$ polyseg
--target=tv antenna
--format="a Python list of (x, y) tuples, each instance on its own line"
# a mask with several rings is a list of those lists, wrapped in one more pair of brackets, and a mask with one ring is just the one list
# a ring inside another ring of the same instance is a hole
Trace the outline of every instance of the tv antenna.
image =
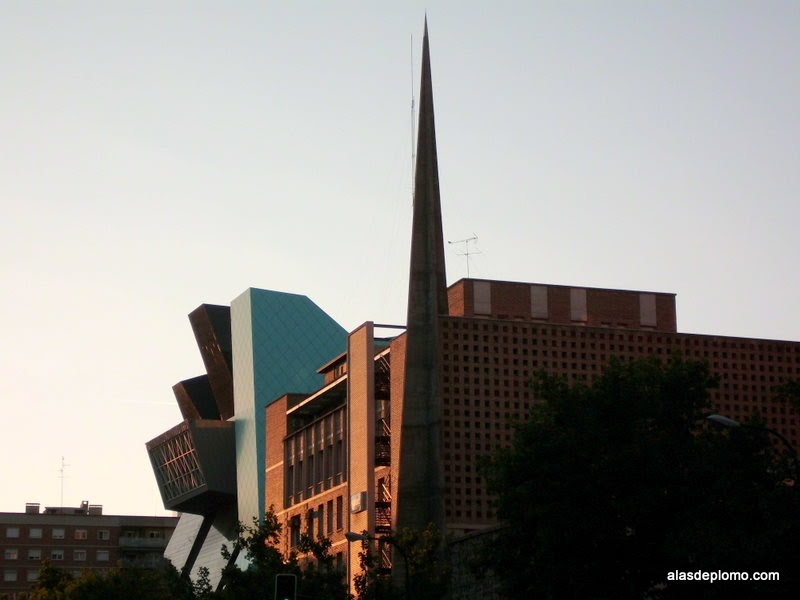
[(470, 277), (470, 256), (476, 254), (481, 254), (482, 252), (477, 248), (470, 250), (470, 243), (475, 243), (479, 239), (473, 232), (473, 236), (464, 239), (452, 241), (448, 241), (448, 244), (453, 245), (459, 245), (463, 244), (465, 250), (461, 251), (457, 251), (458, 256), (466, 256), (467, 279)]
[(65, 460), (64, 455), (61, 458), (61, 466), (59, 470), (59, 479), (61, 480), (60, 487), (60, 494), (61, 492), (60, 501), (60, 507), (64, 506), (63, 496), (64, 498), (64, 479), (66, 478), (65, 471), (66, 467), (70, 466)]

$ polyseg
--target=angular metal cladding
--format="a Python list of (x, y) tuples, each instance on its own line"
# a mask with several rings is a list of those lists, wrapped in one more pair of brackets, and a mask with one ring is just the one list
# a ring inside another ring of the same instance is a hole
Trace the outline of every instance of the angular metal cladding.
[(219, 409), (212, 391), (208, 375), (202, 375), (190, 379), (184, 380), (173, 386), (173, 391), (183, 418), (188, 420), (207, 419), (220, 419)]
[(232, 362), (231, 317), (230, 308), (226, 306), (203, 304), (189, 314), (189, 318), (206, 370), (210, 386), (219, 417), (225, 420), (231, 418), (234, 413)]

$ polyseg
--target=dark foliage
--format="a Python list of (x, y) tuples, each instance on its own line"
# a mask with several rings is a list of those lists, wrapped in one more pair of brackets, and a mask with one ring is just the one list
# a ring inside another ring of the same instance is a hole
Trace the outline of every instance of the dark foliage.
[[(509, 597), (553, 599), (570, 598), (791, 598), (799, 597), (800, 532), (798, 487), (790, 485), (790, 462), (776, 452), (766, 433), (753, 427), (721, 432), (709, 427), (703, 416), (709, 412), (709, 390), (715, 383), (705, 364), (674, 357), (665, 364), (654, 360), (612, 362), (594, 385), (569, 385), (561, 378), (541, 374), (534, 383), (537, 402), (528, 422), (518, 428), (512, 447), (498, 453), (483, 468), (490, 490), (497, 495), (497, 514), (508, 523), (479, 562), (500, 578)], [(668, 581), (668, 572), (673, 571), (780, 571), (781, 583), (676, 583)]]
[(192, 586), (180, 577), (176, 570), (167, 563), (157, 569), (131, 568), (116, 568), (102, 574), (89, 570), (85, 571), (80, 577), (74, 578), (63, 570), (52, 567), (48, 562), (42, 567), (38, 581), (28, 596), (28, 600), (129, 600), (133, 598), (140, 600), (193, 600)]
[(331, 542), (326, 539), (315, 540), (305, 536), (301, 539), (298, 550), (308, 556), (301, 561), (293, 553), (286, 561), (277, 547), (282, 526), (271, 508), (261, 522), (254, 518), (251, 525), (240, 524), (237, 537), (232, 548), (222, 547), (223, 557), (244, 556), (249, 566), (243, 570), (231, 562), (222, 575), (222, 590), (212, 591), (208, 569), (200, 569), (198, 580), (193, 583), (184, 578), (168, 563), (159, 569), (118, 568), (102, 574), (87, 569), (79, 578), (73, 578), (66, 572), (45, 563), (35, 587), (28, 596), (28, 600), (273, 600), (275, 576), (280, 573), (290, 573), (297, 576), (299, 600), (349, 600), (350, 596), (342, 573), (336, 570), (329, 552)]
[[(348, 600), (350, 595), (342, 573), (335, 569), (334, 560), (329, 553), (331, 542), (326, 537), (315, 540), (309, 536), (302, 536), (297, 550), (309, 556), (301, 562), (294, 553), (286, 560), (276, 546), (280, 539), (281, 526), (271, 506), (261, 521), (254, 518), (251, 525), (240, 524), (238, 534), (232, 549), (222, 548), (223, 557), (227, 559), (243, 554), (249, 566), (244, 571), (231, 561), (223, 572), (221, 589), (214, 593), (208, 593), (204, 598), (226, 600), (271, 600), (274, 595), (275, 576), (282, 573), (297, 575), (298, 598), (334, 600)], [(194, 588), (205, 587), (199, 580)]]
[(417, 600), (440, 600), (446, 596), (450, 573), (444, 552), (443, 534), (434, 526), (430, 524), (425, 530), (419, 531), (405, 528), (388, 537), (387, 547), (394, 547), (393, 560), (408, 570), (408, 577), (399, 582), (393, 581), (386, 575), (380, 573), (376, 541), (362, 541), (362, 550), (359, 554), (361, 572), (355, 576), (355, 585), (357, 593), (357, 600), (398, 600), (404, 598), (413, 598)]

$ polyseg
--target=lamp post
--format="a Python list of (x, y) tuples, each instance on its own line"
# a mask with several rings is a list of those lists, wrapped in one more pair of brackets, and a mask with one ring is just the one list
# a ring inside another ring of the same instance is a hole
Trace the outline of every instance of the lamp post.
[(793, 460), (795, 477), (795, 486), (800, 485), (800, 463), (796, 450), (792, 445), (782, 434), (775, 430), (767, 427), (745, 424), (725, 416), (717, 414), (713, 414), (706, 417), (706, 420), (718, 426), (730, 429), (743, 428), (765, 431), (779, 438), (789, 451)]
[(374, 541), (379, 540), (388, 543), (398, 550), (404, 561), (404, 597), (408, 599), (409, 585), (409, 566), (407, 554), (400, 543), (391, 535), (378, 538), (368, 534), (361, 534), (349, 531), (345, 533), (345, 537), (349, 543), (359, 541)]

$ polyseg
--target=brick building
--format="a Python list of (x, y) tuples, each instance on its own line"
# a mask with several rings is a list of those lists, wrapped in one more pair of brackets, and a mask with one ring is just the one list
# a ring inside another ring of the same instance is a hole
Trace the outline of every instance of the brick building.
[[(758, 414), (796, 446), (800, 443), (800, 423), (794, 410), (773, 400), (775, 386), (789, 379), (800, 379), (800, 343), (678, 333), (674, 294), (470, 279), (461, 280), (446, 288), (427, 31), (424, 41), (407, 321), (406, 331), (393, 337), (377, 337), (375, 331), (392, 332), (369, 321), (347, 335), (347, 353), (335, 356), (318, 370), (325, 382), (312, 394), (284, 394), (266, 405), (266, 505), (274, 504), (285, 530), (283, 551), (292, 551), (301, 533), (331, 536), (335, 556), (345, 565), (350, 581), (358, 571), (359, 544), (348, 545), (343, 533), (366, 531), (378, 538), (405, 526), (421, 528), (431, 521), (454, 537), (492, 528), (498, 524), (492, 503), (477, 469), (479, 459), (510, 444), (514, 425), (528, 416), (534, 400), (529, 381), (540, 369), (578, 381), (591, 381), (614, 356), (624, 360), (648, 356), (666, 359), (673, 352), (708, 362), (721, 384), (712, 394), (717, 411), (737, 420)], [(377, 542), (385, 567), (395, 574), (404, 564), (392, 560), (390, 548)]]
[[(498, 520), (477, 468), (478, 459), (510, 444), (514, 423), (526, 418), (534, 400), (529, 384), (533, 373), (542, 370), (589, 382), (613, 356), (624, 360), (647, 356), (665, 358), (677, 350), (689, 358), (705, 359), (722, 384), (712, 393), (717, 412), (738, 420), (758, 414), (796, 446), (800, 443), (798, 414), (772, 399), (775, 385), (800, 377), (800, 343), (794, 342), (678, 333), (674, 294), (473, 279), (463, 279), (446, 287), (427, 30), (423, 46), (407, 322), (401, 326), (365, 323), (348, 333), (305, 296), (250, 288), (227, 307), (204, 305), (189, 315), (208, 374), (179, 384), (174, 388), (185, 422), (147, 444), (166, 507), (186, 511), (167, 552), (178, 567), (195, 574), (199, 566), (212, 566), (212, 581), (219, 581), (219, 545), (231, 536), (237, 518), (245, 522), (272, 505), (284, 529), (280, 549), (289, 554), (303, 533), (330, 537), (335, 560), (351, 582), (358, 571), (359, 544), (348, 544), (344, 533), (365, 531), (376, 538), (384, 568), (402, 580), (402, 561), (392, 561), (391, 548), (379, 540), (393, 530), (433, 523), (456, 537), (494, 528)], [(220, 476), (236, 463), (236, 483)]]
[(0, 513), (0, 598), (5, 594), (13, 599), (21, 592), (28, 591), (37, 581), (43, 561), (47, 561), (77, 577), (85, 570), (105, 571), (116, 566), (152, 567), (160, 564), (164, 550), (178, 521), (177, 517), (160, 517), (113, 515), (103, 515), (102, 506), (83, 502), (80, 507), (50, 507), (40, 510), (40, 504), (28, 503), (24, 513)]
[[(539, 369), (564, 376), (573, 381), (592, 381), (612, 356), (625, 360), (647, 356), (665, 359), (673, 352), (708, 362), (721, 384), (711, 395), (717, 412), (739, 420), (759, 413), (769, 426), (781, 432), (796, 447), (800, 446), (800, 421), (794, 409), (773, 399), (775, 386), (790, 379), (800, 379), (800, 343), (684, 333), (676, 331), (675, 297), (671, 294), (467, 279), (461, 279), (448, 289), (449, 314), (440, 316), (439, 377), (442, 401), (442, 459), (445, 530), (458, 536), (498, 524), (476, 465), (482, 457), (510, 444), (514, 423), (526, 418), (534, 400), (529, 382)], [(266, 407), (266, 503), (274, 504), (287, 533), (282, 541), (285, 553), (293, 549), (301, 533), (330, 536), (337, 559), (347, 564), (351, 576), (357, 573), (358, 544), (348, 546), (343, 533), (366, 530), (379, 537), (396, 526), (392, 508), (396, 498), (400, 453), (395, 432), (402, 426), (406, 333), (388, 340), (375, 337), (373, 323), (366, 323), (348, 335), (348, 353), (335, 358), (320, 369), (325, 384), (310, 395), (284, 394)], [(386, 567), (392, 563), (385, 549)]]

